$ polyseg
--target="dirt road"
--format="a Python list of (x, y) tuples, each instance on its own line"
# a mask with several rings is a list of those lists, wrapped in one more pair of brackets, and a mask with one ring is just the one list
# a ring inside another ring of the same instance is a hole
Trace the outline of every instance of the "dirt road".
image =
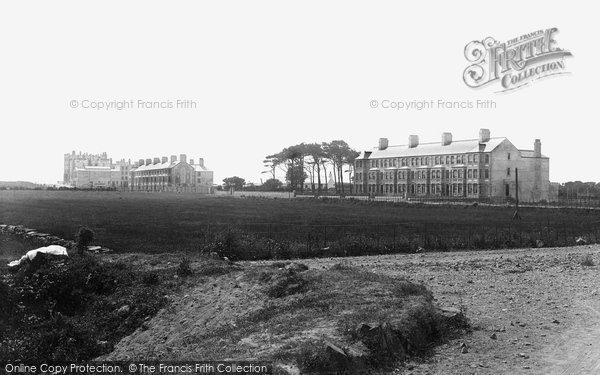
[[(424, 283), (432, 289), (439, 305), (463, 307), (474, 328), (472, 333), (437, 347), (431, 357), (425, 360), (413, 359), (398, 373), (427, 374), (600, 374), (600, 245), (567, 248), (531, 249), (418, 254), (347, 258), (353, 265), (364, 267), (378, 273), (401, 276)], [(329, 267), (341, 259), (320, 259), (305, 261), (310, 267)], [(589, 254), (594, 266), (585, 266), (580, 263)], [(463, 342), (467, 348), (466, 353), (462, 353)]]

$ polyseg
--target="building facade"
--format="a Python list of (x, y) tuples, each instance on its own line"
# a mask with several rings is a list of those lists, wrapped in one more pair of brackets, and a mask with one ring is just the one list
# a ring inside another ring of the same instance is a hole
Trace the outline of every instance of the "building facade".
[(355, 160), (355, 173), (353, 182), (357, 193), (375, 195), (399, 195), (405, 197), (446, 197), (479, 199), (480, 198), (515, 198), (517, 186), (516, 178), (518, 173), (519, 200), (532, 202), (557, 200), (549, 183), (549, 158), (541, 154), (541, 143), (539, 139), (535, 140), (533, 150), (519, 150), (505, 137), (491, 138), (489, 129), (481, 129), (478, 139), (452, 141), (452, 133), (443, 133), (440, 142), (420, 144), (418, 136), (410, 135), (408, 145), (388, 146), (388, 138), (380, 138), (378, 147), (361, 153)]
[(156, 157), (151, 159), (141, 159), (132, 167), (131, 174), (131, 190), (140, 191), (167, 191), (188, 192), (213, 193), (213, 172), (206, 167), (202, 158), (198, 159), (198, 164), (195, 164), (193, 159), (187, 160), (186, 154), (181, 154), (178, 160), (174, 154), (170, 158), (164, 157), (160, 158)]
[(99, 154), (77, 153), (73, 152), (64, 156), (64, 185), (84, 189), (109, 189), (139, 191), (184, 191), (206, 193), (213, 193), (213, 172), (206, 167), (201, 157), (196, 165), (191, 158), (188, 163), (186, 155), (182, 154), (178, 160), (176, 156), (150, 159), (141, 159), (137, 162), (132, 164), (130, 160), (122, 159), (114, 163), (112, 159), (108, 158), (106, 153)]

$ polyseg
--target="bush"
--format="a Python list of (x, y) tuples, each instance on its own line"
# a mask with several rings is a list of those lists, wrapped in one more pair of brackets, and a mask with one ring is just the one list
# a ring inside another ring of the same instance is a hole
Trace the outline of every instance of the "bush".
[(266, 293), (269, 297), (276, 298), (281, 298), (290, 295), (299, 293), (305, 290), (307, 282), (302, 276), (292, 269), (278, 271), (274, 276), (267, 278), (266, 274), (261, 274), (260, 279), (270, 283), (266, 289)]
[[(63, 361), (71, 362), (89, 360), (110, 351), (113, 344), (130, 334), (146, 320), (157, 313), (165, 303), (164, 291), (155, 286), (159, 279), (156, 273), (136, 273), (123, 263), (102, 263), (93, 255), (62, 258), (39, 254), (32, 262), (26, 262), (0, 280), (0, 362), (7, 360), (27, 360), (32, 362)], [(132, 307), (126, 318), (119, 315), (118, 308), (127, 304)], [(99, 341), (108, 341), (109, 345), (100, 345)]]
[(189, 276), (193, 274), (193, 269), (192, 271), (190, 259), (186, 256), (184, 256), (180, 262), (178, 267), (177, 270), (177, 274), (181, 277), (185, 277)]
[(160, 279), (159, 275), (155, 272), (150, 272), (143, 274), (142, 281), (145, 285), (152, 286), (157, 285), (160, 283)]
[(596, 265), (591, 255), (590, 254), (586, 254), (582, 259), (581, 261), (581, 265), (587, 267)]
[(94, 239), (94, 232), (90, 229), (86, 227), (80, 227), (80, 228), (75, 238), (76, 244), (79, 254), (83, 253), (83, 252), (88, 245), (91, 244)]

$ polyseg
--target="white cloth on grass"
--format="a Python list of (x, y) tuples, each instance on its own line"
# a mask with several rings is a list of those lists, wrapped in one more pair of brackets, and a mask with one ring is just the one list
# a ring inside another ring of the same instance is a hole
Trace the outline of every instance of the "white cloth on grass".
[(31, 261), (36, 257), (38, 253), (42, 253), (51, 255), (62, 256), (68, 256), (67, 250), (65, 247), (57, 245), (52, 245), (44, 247), (28, 251), (25, 255), (18, 260), (13, 261), (8, 264), (9, 267), (13, 267), (19, 265), (27, 259)]

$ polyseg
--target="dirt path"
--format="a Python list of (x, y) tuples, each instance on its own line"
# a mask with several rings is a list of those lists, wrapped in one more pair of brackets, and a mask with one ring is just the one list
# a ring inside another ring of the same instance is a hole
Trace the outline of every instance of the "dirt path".
[[(600, 247), (595, 245), (566, 248), (504, 250), (446, 253), (433, 253), (347, 258), (353, 265), (364, 267), (374, 272), (405, 277), (425, 284), (432, 289), (438, 304), (464, 308), (475, 329), (472, 333), (437, 347), (431, 357), (410, 362), (398, 373), (423, 374), (600, 374), (600, 251)], [(307, 260), (310, 267), (328, 267), (342, 259)], [(596, 266), (582, 266), (580, 260), (589, 253)], [(463, 354), (460, 346), (464, 343), (469, 351)]]
[(595, 308), (587, 304), (580, 305), (577, 310), (584, 310), (588, 309), (591, 313), (589, 317), (589, 325), (578, 326), (562, 334), (557, 338), (556, 343), (545, 348), (540, 352), (544, 361), (550, 364), (546, 367), (541, 369), (540, 373), (547, 374), (567, 375), (590, 374), (600, 374), (600, 312)]

